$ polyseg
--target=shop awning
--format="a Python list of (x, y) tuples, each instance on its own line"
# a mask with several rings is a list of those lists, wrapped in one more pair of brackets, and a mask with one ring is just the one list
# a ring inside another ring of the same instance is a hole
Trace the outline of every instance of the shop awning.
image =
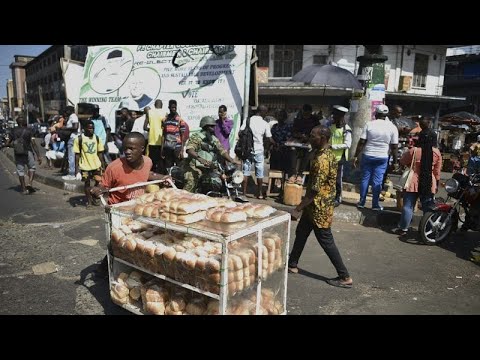
[(273, 82), (258, 84), (259, 95), (282, 96), (352, 96), (353, 91), (357, 92), (360, 90), (355, 90), (351, 88), (336, 87), (320, 85), (306, 85), (300, 82), (283, 81), (285, 82)]
[(406, 93), (390, 92), (386, 91), (386, 99), (408, 100), (428, 102), (432, 102), (445, 103), (455, 101), (464, 101), (467, 99), (464, 97), (447, 96), (433, 95), (428, 95), (418, 94)]

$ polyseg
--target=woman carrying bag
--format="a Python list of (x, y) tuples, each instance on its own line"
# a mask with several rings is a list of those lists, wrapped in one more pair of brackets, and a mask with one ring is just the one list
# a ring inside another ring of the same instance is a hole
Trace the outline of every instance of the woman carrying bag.
[(397, 228), (395, 228), (391, 231), (399, 235), (405, 235), (408, 231), (413, 215), (415, 203), (419, 197), (420, 199), (423, 211), (427, 210), (433, 203), (433, 195), (437, 192), (442, 164), (442, 157), (440, 152), (437, 147), (437, 136), (429, 127), (430, 123), (430, 119), (424, 118), (419, 122), (422, 130), (414, 147), (405, 152), (400, 160), (400, 164), (406, 166), (411, 166), (413, 174), (409, 180), (405, 183), (403, 194), (403, 205), (401, 217)]

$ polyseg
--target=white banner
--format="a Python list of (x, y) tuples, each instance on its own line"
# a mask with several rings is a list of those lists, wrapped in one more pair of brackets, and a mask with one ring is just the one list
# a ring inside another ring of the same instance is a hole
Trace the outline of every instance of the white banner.
[(177, 111), (193, 131), (198, 130), (201, 117), (208, 115), (218, 118), (218, 107), (223, 104), (227, 107), (229, 116), (235, 121), (235, 134), (238, 129), (244, 104), (246, 71), (250, 71), (251, 46), (243, 45), (112, 45), (89, 47), (83, 75), (83, 81), (80, 92), (79, 102), (98, 104), (100, 108), (100, 113), (107, 118), (111, 127), (115, 129), (115, 113), (124, 106), (131, 110), (142, 111), (147, 106), (152, 107), (156, 99), (162, 100), (164, 112), (168, 114), (168, 102), (171, 98), (177, 101)]
[(64, 79), (65, 89), (60, 89), (60, 91), (66, 91), (67, 105), (75, 107), (79, 101), (79, 97), (80, 89), (82, 85), (82, 81), (84, 69), (82, 63), (77, 62), (62, 58), (60, 62)]

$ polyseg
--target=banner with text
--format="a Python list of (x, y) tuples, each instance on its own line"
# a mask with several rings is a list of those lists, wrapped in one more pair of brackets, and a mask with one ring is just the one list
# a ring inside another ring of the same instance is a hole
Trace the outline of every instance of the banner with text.
[(84, 68), (82, 85), (80, 91), (79, 102), (98, 104), (100, 108), (100, 113), (107, 118), (111, 127), (115, 128), (115, 113), (124, 106), (130, 110), (141, 111), (147, 106), (152, 107), (156, 99), (162, 100), (164, 112), (168, 113), (168, 102), (171, 98), (177, 101), (177, 111), (188, 124), (192, 131), (198, 130), (201, 117), (208, 115), (218, 118), (218, 107), (223, 104), (227, 107), (229, 116), (235, 121), (235, 130), (231, 137), (233, 139), (240, 123), (244, 101), (246, 72), (250, 70), (251, 46), (243, 45), (114, 45), (110, 46), (90, 46)]

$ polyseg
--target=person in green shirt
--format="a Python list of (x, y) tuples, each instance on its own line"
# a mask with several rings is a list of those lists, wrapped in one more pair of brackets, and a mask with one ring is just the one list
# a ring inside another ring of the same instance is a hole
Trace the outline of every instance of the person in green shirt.
[(218, 139), (214, 135), (216, 123), (215, 118), (208, 116), (204, 116), (199, 123), (202, 130), (190, 136), (189, 142), (186, 148), (188, 156), (183, 165), (185, 185), (184, 183), (184, 190), (192, 192), (196, 192), (199, 184), (198, 183), (202, 173), (211, 169), (214, 161), (218, 155), (230, 162), (238, 164), (242, 164), (238, 161), (231, 158), (228, 153), (223, 147)]

